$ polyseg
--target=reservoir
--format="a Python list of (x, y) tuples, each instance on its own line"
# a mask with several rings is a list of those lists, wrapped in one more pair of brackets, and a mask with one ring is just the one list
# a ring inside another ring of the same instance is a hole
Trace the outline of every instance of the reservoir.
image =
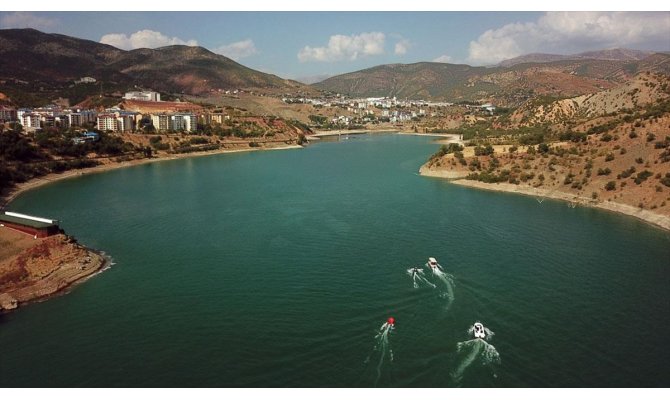
[[(670, 330), (670, 233), (630, 217), (583, 207), (570, 208), (563, 202), (472, 189), (417, 175), (419, 167), (439, 148), (430, 138), (389, 134), (351, 135), (348, 140), (316, 142), (304, 149), (227, 154), (154, 163), (69, 179), (22, 194), (8, 209), (58, 219), (65, 230), (85, 245), (106, 252), (115, 264), (64, 295), (0, 316), (0, 387), (661, 387), (670, 386), (670, 348), (665, 337)], [(468, 330), (478, 320), (492, 333), (476, 341)], [(430, 257), (435, 257), (445, 272), (434, 272), (424, 265)], [(396, 320), (393, 329), (382, 326), (390, 316)]]

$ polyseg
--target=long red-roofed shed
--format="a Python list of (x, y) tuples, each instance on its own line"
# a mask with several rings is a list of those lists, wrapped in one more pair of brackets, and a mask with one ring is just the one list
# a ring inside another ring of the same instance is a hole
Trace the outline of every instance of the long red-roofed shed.
[(59, 233), (60, 229), (57, 220), (49, 219), (11, 212), (0, 213), (0, 225), (9, 228), (32, 235), (37, 238), (44, 238)]

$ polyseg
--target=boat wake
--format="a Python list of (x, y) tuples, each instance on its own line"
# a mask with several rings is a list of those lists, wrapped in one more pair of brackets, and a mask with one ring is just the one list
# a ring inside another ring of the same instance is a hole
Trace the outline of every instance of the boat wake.
[(407, 270), (408, 275), (412, 276), (413, 284), (414, 288), (418, 288), (423, 285), (433, 287), (431, 288), (436, 288), (436, 285), (428, 280), (425, 276), (424, 270), (418, 267), (412, 267)]
[[(500, 356), (495, 347), (482, 338), (476, 338), (471, 340), (457, 343), (457, 359), (458, 365), (451, 374), (452, 378), (457, 385), (461, 383), (466, 370), (472, 365), (476, 363), (483, 366), (491, 366), (500, 364)], [(494, 333), (488, 329), (484, 328), (488, 338), (492, 337)], [(469, 334), (474, 334), (474, 326), (468, 330)], [(496, 376), (494, 372), (494, 377)]]
[(450, 274), (444, 271), (442, 267), (438, 264), (438, 268), (432, 268), (433, 274), (437, 279), (444, 287), (444, 291), (440, 295), (440, 297), (447, 299), (447, 304), (446, 308), (449, 309), (455, 298), (454, 292), (454, 288), (455, 284), (453, 275)]
[(376, 374), (374, 382), (374, 386), (376, 387), (382, 375), (382, 371), (386, 360), (389, 362), (393, 362), (393, 353), (389, 341), (389, 334), (393, 331), (394, 327), (393, 323), (385, 322), (380, 328), (375, 337), (375, 345), (371, 354), (365, 361), (366, 364), (374, 365)]

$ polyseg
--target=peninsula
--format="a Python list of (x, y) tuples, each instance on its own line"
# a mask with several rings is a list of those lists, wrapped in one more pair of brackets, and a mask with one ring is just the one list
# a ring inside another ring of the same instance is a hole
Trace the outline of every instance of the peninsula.
[(72, 237), (67, 235), (60, 229), (55, 221), (12, 213), (1, 213), (0, 218), (0, 312), (16, 309), (20, 305), (34, 301), (38, 301), (63, 292), (94, 274), (107, 266), (110, 262), (103, 255), (82, 246)]

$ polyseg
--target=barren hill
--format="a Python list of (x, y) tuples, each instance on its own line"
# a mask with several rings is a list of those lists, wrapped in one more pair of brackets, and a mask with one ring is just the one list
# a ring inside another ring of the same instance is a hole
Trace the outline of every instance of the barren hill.
[[(455, 178), (466, 178), (464, 184), (492, 189), (532, 194), (540, 199), (547, 197), (561, 198), (579, 204), (587, 204), (636, 215), (670, 229), (670, 77), (662, 74), (644, 73), (617, 87), (594, 94), (538, 105), (531, 102), (511, 117), (518, 122), (509, 126), (502, 137), (483, 139), (490, 142), (506, 141), (507, 145), (467, 147), (461, 152), (449, 152), (445, 149), (431, 158), (422, 168), (423, 174)], [(517, 130), (519, 121), (529, 129)], [(526, 139), (539, 139), (529, 145)], [(551, 127), (543, 133), (541, 125)]]
[(540, 104), (536, 101), (531, 100), (515, 111), (511, 118), (512, 122), (518, 125), (529, 126), (546, 123), (555, 123), (571, 121), (582, 118), (591, 118), (619, 112), (623, 110), (630, 110), (664, 100), (670, 97), (668, 90), (670, 82), (670, 76), (662, 74), (643, 73), (638, 75), (626, 83), (613, 88), (595, 93), (557, 101), (547, 104)]
[[(3, 91), (13, 99), (20, 97), (18, 102), (29, 104), (37, 97), (67, 97), (74, 103), (84, 100), (87, 95), (126, 90), (138, 86), (169, 93), (199, 94), (219, 89), (260, 89), (283, 92), (310, 91), (309, 87), (300, 83), (250, 69), (224, 56), (213, 53), (204, 48), (178, 45), (154, 49), (139, 49), (127, 51), (96, 42), (57, 34), (46, 34), (33, 29), (9, 29), (0, 31), (0, 80), (4, 80)], [(97, 83), (74, 85), (74, 81), (82, 77), (96, 78)]]

